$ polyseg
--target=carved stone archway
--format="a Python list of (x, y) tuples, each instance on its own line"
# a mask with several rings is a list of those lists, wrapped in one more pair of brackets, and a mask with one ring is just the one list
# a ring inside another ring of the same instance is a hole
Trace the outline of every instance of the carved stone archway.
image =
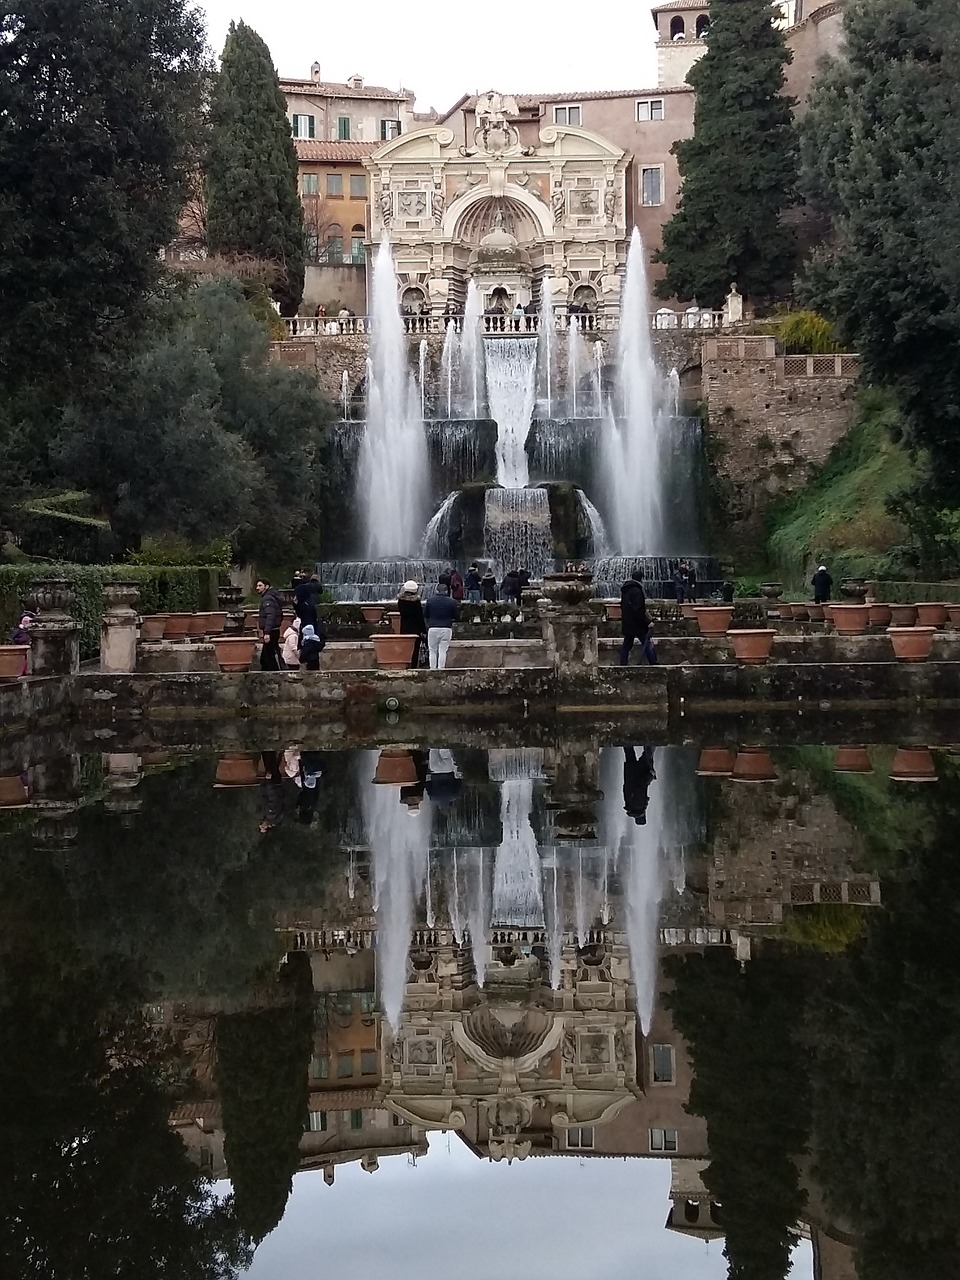
[(508, 183), (504, 185), (502, 190), (495, 190), (490, 183), (482, 183), (455, 199), (446, 210), (443, 218), (442, 233), (445, 238), (454, 240), (460, 222), (476, 204), (486, 201), (508, 201), (523, 208), (532, 219), (537, 231), (538, 238), (551, 239), (554, 233), (554, 221), (552, 213), (543, 202), (517, 185)]

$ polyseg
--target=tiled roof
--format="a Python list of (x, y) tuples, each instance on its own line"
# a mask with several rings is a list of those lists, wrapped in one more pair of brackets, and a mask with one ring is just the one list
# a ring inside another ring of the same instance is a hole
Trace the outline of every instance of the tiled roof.
[(398, 101), (405, 101), (411, 92), (407, 90), (394, 90), (381, 86), (365, 85), (359, 88), (351, 88), (347, 83), (327, 82), (279, 77), (279, 85), (283, 92), (334, 98), (362, 98)]
[(305, 162), (333, 161), (343, 163), (358, 162), (370, 155), (381, 147), (383, 142), (333, 141), (327, 141), (308, 139), (294, 139), (298, 160)]
[[(520, 110), (537, 107), (547, 104), (574, 104), (595, 100), (646, 98), (668, 94), (687, 93), (692, 92), (691, 86), (685, 84), (678, 86), (637, 89), (613, 90), (591, 90), (583, 91), (565, 90), (553, 93), (527, 93), (508, 95), (514, 97)], [(465, 95), (439, 119), (446, 120), (459, 110), (472, 110), (477, 101), (477, 95)]]
[(652, 8), (651, 12), (655, 13), (667, 11), (680, 11), (703, 10), (710, 8), (710, 0), (668, 0), (668, 2), (660, 4)]

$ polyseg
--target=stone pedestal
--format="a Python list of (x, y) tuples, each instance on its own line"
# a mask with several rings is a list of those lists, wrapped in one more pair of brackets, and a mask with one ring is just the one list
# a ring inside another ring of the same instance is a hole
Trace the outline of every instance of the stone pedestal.
[(103, 588), (104, 610), (101, 627), (100, 667), (103, 673), (130, 673), (136, 670), (136, 662), (139, 619), (134, 607), (139, 599), (139, 590), (136, 583), (130, 582), (107, 583)]
[(27, 599), (38, 618), (31, 629), (31, 671), (34, 676), (64, 676), (79, 672), (79, 627), (69, 613), (76, 596), (71, 582), (60, 579), (40, 579), (31, 584)]
[(80, 768), (79, 755), (66, 753), (32, 765), (28, 771), (31, 806), (38, 814), (32, 833), (33, 844), (52, 851), (68, 848), (76, 841), (78, 830), (75, 817), (80, 789)]
[(218, 588), (218, 600), (219, 608), (226, 613), (224, 628), (224, 635), (240, 635), (244, 629), (243, 588), (229, 584)]
[(591, 580), (588, 575), (545, 575), (540, 609), (542, 633), (549, 660), (553, 662), (558, 677), (582, 674), (584, 667), (597, 668), (599, 661), (597, 616), (587, 606), (593, 592)]

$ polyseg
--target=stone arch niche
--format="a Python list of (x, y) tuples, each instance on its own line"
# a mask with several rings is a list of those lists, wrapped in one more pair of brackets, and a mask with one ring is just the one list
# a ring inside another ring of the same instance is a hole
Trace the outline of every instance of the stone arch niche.
[[(478, 206), (488, 206), (488, 212), (480, 208), (474, 216), (479, 222), (490, 220), (490, 225), (484, 229), (490, 231), (497, 207), (503, 210), (505, 225), (508, 215), (514, 217), (520, 226), (531, 228), (527, 240), (545, 240), (553, 237), (554, 230), (552, 214), (546, 204), (520, 187), (507, 183), (501, 191), (495, 191), (490, 183), (482, 183), (455, 199), (446, 211), (442, 226), (443, 235), (446, 239), (457, 240), (461, 223), (471, 231), (474, 224), (469, 215)], [(512, 233), (520, 240), (524, 239), (519, 230)], [(480, 231), (477, 240), (485, 233)]]
[(482, 239), (499, 225), (520, 244), (535, 242), (539, 239), (539, 225), (528, 207), (511, 197), (506, 197), (482, 199), (471, 204), (464, 212), (455, 228), (454, 239), (471, 246), (479, 245)]

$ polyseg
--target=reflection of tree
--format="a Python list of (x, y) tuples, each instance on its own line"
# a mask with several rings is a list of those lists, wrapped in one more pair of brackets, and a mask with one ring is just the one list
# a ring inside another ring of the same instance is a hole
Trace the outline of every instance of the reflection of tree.
[(280, 1222), (299, 1161), (299, 1145), (307, 1112), (308, 1070), (313, 1038), (313, 991), (309, 958), (302, 954), (290, 957), (280, 976), (285, 989), (285, 1003), (261, 1011), (219, 1015), (217, 1026), (217, 1082), (222, 1106), (225, 1157), (233, 1187), (237, 1219), (253, 1243), (257, 1244)]
[[(328, 239), (330, 228), (338, 223), (339, 211), (329, 203), (324, 196), (317, 194), (303, 196), (304, 226), (307, 244), (307, 261), (314, 264), (326, 263), (328, 259)], [(339, 239), (340, 255), (343, 255), (343, 237), (342, 232)]]
[(742, 971), (729, 951), (687, 956), (675, 964), (676, 985), (670, 1000), (677, 1026), (689, 1042), (696, 1075), (690, 1096), (689, 1110), (707, 1118), (710, 1162), (703, 1182), (720, 1203), (730, 1277), (736, 1280), (780, 1280), (788, 1273), (790, 1252), (798, 1238), (794, 1228), (801, 1217), (805, 1197), (800, 1187), (796, 1160), (805, 1150), (809, 1117), (809, 1090), (804, 1057), (794, 1037), (803, 1009), (806, 984), (805, 961), (768, 947)]
[(0, 1190), (0, 1254), (10, 1275), (66, 1280), (83, 1277), (136, 1276), (191, 1280), (226, 1280), (249, 1262), (249, 1248), (243, 1244), (229, 1202), (215, 1197), (167, 1124), (169, 1098), (163, 1082), (169, 1066), (163, 1048), (141, 1021), (128, 965), (84, 966), (61, 937), (56, 950), (44, 950), (44, 938), (19, 936), (17, 952), (0, 956)]

